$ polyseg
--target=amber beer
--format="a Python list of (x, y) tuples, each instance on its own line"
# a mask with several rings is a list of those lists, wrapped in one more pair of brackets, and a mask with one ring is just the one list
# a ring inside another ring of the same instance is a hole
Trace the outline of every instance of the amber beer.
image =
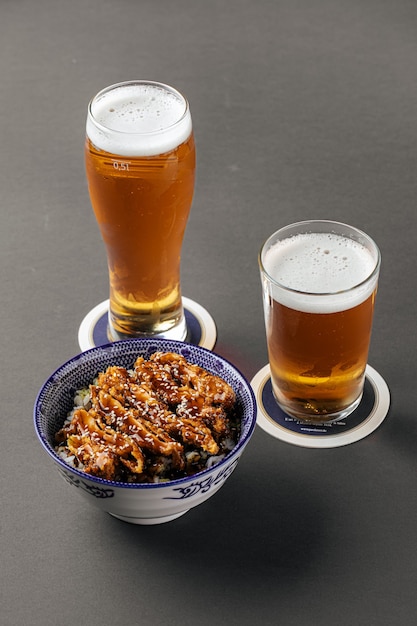
[(186, 326), (182, 304), (180, 280), (180, 263), (182, 243), (193, 196), (195, 175), (195, 148), (190, 111), (186, 99), (174, 89), (163, 84), (146, 81), (134, 81), (115, 85), (103, 90), (90, 102), (87, 121), (85, 152), (86, 170), (91, 202), (106, 247), (110, 285), (109, 334), (112, 340), (135, 336), (160, 336), (181, 339), (186, 337)]
[(371, 332), (380, 261), (379, 249), (367, 235), (350, 226), (327, 221), (313, 221), (291, 225), (272, 235), (261, 249), (260, 261), (268, 351), (273, 391), (278, 404), (288, 415), (304, 421), (319, 423), (337, 421), (349, 415), (359, 404), (362, 396)]

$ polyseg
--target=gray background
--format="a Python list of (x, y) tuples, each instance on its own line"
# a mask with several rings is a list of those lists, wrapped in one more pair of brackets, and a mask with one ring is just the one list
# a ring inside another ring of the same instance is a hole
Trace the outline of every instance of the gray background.
[[(416, 491), (417, 454), (415, 299), (417, 160), (417, 4), (412, 0), (109, 0), (0, 0), (0, 54), (1, 374), (2, 404), (0, 428), (1, 542), (0, 623), (7, 625), (139, 624), (143, 625), (280, 624), (301, 626), (305, 624), (414, 624), (417, 610)], [(87, 102), (98, 90), (116, 81), (143, 77), (170, 83), (184, 92), (191, 103), (198, 153), (198, 176), (194, 202), (184, 244), (182, 270), (183, 294), (208, 308), (218, 326), (217, 352), (230, 359), (250, 378), (267, 362), (257, 260), (259, 245), (273, 231), (289, 222), (311, 218), (337, 219), (367, 230), (381, 247), (383, 263), (369, 363), (387, 380), (392, 394), (391, 411), (382, 426), (365, 440), (342, 448), (323, 450), (302, 449), (273, 439), (258, 428), (234, 475), (214, 498), (173, 523), (158, 527), (132, 527), (84, 504), (84, 500), (58, 476), (35, 437), (31, 412), (37, 391), (50, 372), (78, 351), (77, 329), (86, 312), (107, 297), (106, 257), (90, 207), (84, 173), (83, 144)]]

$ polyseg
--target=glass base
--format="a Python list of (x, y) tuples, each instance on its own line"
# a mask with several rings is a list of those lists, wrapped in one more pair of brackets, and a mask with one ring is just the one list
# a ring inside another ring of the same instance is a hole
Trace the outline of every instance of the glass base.
[(301, 411), (296, 411), (290, 408), (278, 400), (273, 389), (273, 397), (282, 411), (289, 416), (303, 423), (314, 425), (322, 425), (334, 423), (344, 419), (356, 410), (361, 402), (363, 393), (350, 405), (343, 410), (332, 413), (326, 413), (325, 415), (315, 414), (309, 414)]
[(187, 336), (187, 326), (184, 314), (182, 316), (180, 322), (166, 331), (151, 333), (142, 332), (132, 333), (123, 333), (115, 330), (112, 325), (110, 312), (109, 310), (108, 321), (108, 337), (111, 342), (126, 339), (131, 339), (132, 337), (141, 338), (153, 338), (170, 339), (182, 341), (186, 340)]
[[(182, 300), (186, 326), (187, 331), (185, 341), (192, 344), (202, 346), (212, 351), (217, 341), (217, 331), (215, 321), (207, 310), (200, 304), (184, 296)], [(81, 323), (78, 330), (78, 341), (81, 351), (111, 343), (109, 336), (108, 329), (109, 300), (105, 300), (95, 306), (86, 314)]]
[(296, 446), (311, 448), (335, 448), (351, 444), (361, 440), (373, 433), (383, 422), (388, 414), (390, 406), (390, 394), (388, 386), (385, 381), (377, 371), (368, 364), (365, 373), (365, 381), (362, 399), (357, 409), (350, 414), (347, 419), (321, 425), (309, 424), (288, 416), (278, 405), (273, 395), (270, 368), (267, 364), (256, 373), (251, 382), (256, 398), (258, 407), (257, 424), (268, 434), (277, 439)]

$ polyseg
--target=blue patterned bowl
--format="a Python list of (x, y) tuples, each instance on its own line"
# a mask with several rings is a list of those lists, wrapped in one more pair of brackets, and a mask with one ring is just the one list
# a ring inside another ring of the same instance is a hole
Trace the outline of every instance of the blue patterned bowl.
[[(243, 451), (252, 436), (256, 422), (256, 401), (249, 383), (239, 371), (225, 359), (204, 348), (179, 341), (159, 339), (128, 339), (88, 350), (71, 359), (56, 370), (43, 385), (37, 397), (34, 408), (34, 426), (39, 440), (63, 478), (91, 503), (114, 516), (125, 521), (137, 524), (156, 524), (173, 520), (208, 499), (220, 489), (234, 470)], [(241, 433), (237, 444), (225, 458), (213, 466), (190, 477), (159, 483), (135, 484), (109, 481), (89, 475), (68, 465), (54, 450), (54, 435), (62, 426), (66, 416), (73, 406), (74, 392), (89, 385), (99, 371), (104, 371), (110, 364), (130, 368), (139, 355), (147, 359), (155, 351), (179, 353), (192, 363), (196, 364), (221, 377), (229, 383), (235, 391), (241, 418)]]

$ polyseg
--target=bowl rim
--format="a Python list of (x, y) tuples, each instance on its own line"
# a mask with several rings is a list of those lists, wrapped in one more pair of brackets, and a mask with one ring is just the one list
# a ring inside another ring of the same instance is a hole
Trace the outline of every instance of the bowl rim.
[[(174, 339), (148, 338), (130, 338), (94, 347), (79, 353), (71, 357), (59, 366), (45, 379), (36, 396), (33, 411), (33, 421), (36, 434), (43, 448), (48, 454), (61, 468), (82, 479), (107, 487), (138, 490), (165, 489), (194, 482), (227, 465), (236, 458), (237, 454), (246, 446), (254, 431), (257, 419), (257, 405), (254, 392), (246, 376), (232, 363), (228, 359), (209, 349), (201, 346)], [(88, 360), (89, 355), (116, 351), (118, 345), (141, 346), (159, 342), (175, 346), (188, 347), (198, 352), (207, 353), (216, 360), (222, 362), (238, 375), (251, 401), (252, 407), (250, 420), (248, 420), (247, 431), (228, 454), (221, 460), (195, 474), (172, 480), (153, 483), (130, 483), (119, 481), (113, 481), (88, 474), (70, 465), (56, 453), (41, 428), (39, 422), (43, 397), (49, 386), (53, 384), (53, 379), (58, 378), (61, 373), (72, 366), (76, 368), (79, 361)]]

